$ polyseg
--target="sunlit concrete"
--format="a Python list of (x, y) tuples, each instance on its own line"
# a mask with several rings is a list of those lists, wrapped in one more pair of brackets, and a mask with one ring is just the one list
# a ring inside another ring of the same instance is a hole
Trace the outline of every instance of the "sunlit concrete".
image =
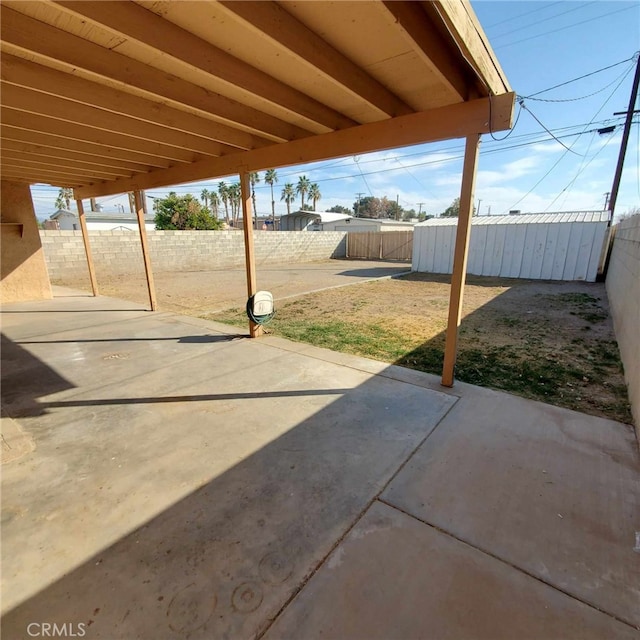
[(2, 637), (25, 637), (30, 621), (82, 625), (87, 638), (273, 638), (446, 637), (502, 637), (637, 638), (640, 573), (634, 533), (640, 529), (640, 466), (633, 431), (627, 426), (464, 384), (445, 391), (434, 376), (271, 337), (250, 340), (230, 327), (168, 313), (152, 313), (133, 303), (58, 289), (54, 300), (8, 305), (3, 309), (2, 407), (15, 447), (2, 467)]

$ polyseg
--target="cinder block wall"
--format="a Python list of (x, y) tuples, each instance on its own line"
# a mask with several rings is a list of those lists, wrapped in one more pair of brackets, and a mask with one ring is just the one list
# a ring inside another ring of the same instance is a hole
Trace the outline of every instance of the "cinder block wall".
[(625, 371), (625, 375), (636, 428), (640, 436), (640, 215), (635, 215), (619, 223), (617, 227), (606, 278), (606, 287), (613, 318), (615, 331)]
[[(239, 231), (147, 231), (153, 271), (166, 271), (205, 270), (244, 266), (245, 259), (243, 233)], [(346, 232), (288, 232), (254, 231), (254, 242), (257, 265), (268, 264), (310, 262), (331, 258), (345, 257)], [(139, 234), (131, 231), (89, 231), (89, 236), (96, 271), (102, 270), (112, 274), (123, 274), (137, 272), (143, 267)], [(87, 268), (81, 231), (65, 231), (41, 230), (40, 235), (51, 280), (64, 280), (86, 277)]]

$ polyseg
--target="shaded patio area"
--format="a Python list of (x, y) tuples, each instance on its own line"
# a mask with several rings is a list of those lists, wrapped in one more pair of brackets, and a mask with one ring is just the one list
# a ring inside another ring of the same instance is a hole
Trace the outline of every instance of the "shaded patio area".
[(6, 638), (26, 638), (29, 623), (82, 624), (88, 638), (564, 638), (638, 638), (640, 622), (640, 463), (635, 436), (630, 426), (461, 383), (446, 390), (435, 376), (271, 337), (251, 340), (227, 326), (169, 313), (151, 313), (135, 303), (58, 288), (53, 300), (8, 304), (3, 309), (2, 389), (3, 401), (2, 530), (2, 630)]

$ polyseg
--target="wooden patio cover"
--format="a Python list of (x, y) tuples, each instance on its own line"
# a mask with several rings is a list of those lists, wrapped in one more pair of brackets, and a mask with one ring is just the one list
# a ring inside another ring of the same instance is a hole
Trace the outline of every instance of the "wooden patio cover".
[[(180, 1), (170, 0), (41, 2), (3, 0), (1, 8), (1, 179), (72, 187), (77, 200), (238, 174), (244, 187), (243, 203), (250, 206), (246, 182), (248, 172), (452, 138), (467, 138), (449, 332), (457, 334), (479, 134), (510, 129), (515, 97), (467, 0), (407, 1)], [(246, 234), (249, 289), (254, 278), (250, 234)], [(455, 340), (447, 349), (455, 357)]]

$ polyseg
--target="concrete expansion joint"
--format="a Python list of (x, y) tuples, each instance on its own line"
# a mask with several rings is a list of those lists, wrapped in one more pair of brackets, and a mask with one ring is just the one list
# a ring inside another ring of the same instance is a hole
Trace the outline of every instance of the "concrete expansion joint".
[(407, 511), (380, 497), (376, 497), (378, 501), (386, 506), (395, 510), (416, 521), (433, 529), (442, 534), (513, 569), (541, 583), (566, 596), (635, 630), (640, 630), (634, 624), (588, 601), (577, 596), (569, 591), (562, 588), (547, 580), (546, 580), (499, 556), (486, 549), (479, 547), (447, 530), (442, 528)]

